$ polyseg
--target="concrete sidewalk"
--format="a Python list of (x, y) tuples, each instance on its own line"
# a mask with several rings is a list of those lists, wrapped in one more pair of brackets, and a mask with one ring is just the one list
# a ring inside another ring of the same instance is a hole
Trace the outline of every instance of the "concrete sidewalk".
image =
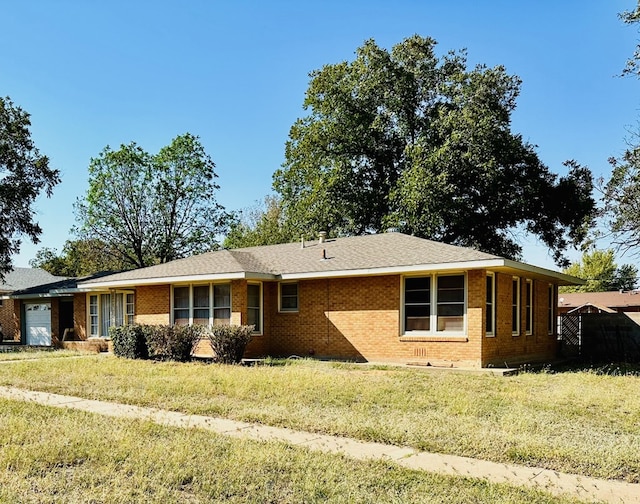
[(491, 462), (458, 456), (421, 452), (411, 448), (359, 441), (347, 438), (318, 434), (199, 415), (190, 415), (152, 408), (140, 407), (40, 392), (29, 391), (10, 387), (0, 387), (0, 397), (13, 400), (32, 402), (48, 406), (78, 410), (109, 416), (145, 420), (172, 427), (205, 429), (222, 435), (262, 441), (279, 441), (328, 453), (336, 453), (363, 460), (378, 459), (390, 460), (403, 467), (448, 475), (482, 479), (492, 482), (537, 488), (555, 495), (565, 495), (577, 497), (584, 500), (631, 504), (640, 502), (640, 485), (611, 480), (606, 480), (561, 473), (544, 469)]

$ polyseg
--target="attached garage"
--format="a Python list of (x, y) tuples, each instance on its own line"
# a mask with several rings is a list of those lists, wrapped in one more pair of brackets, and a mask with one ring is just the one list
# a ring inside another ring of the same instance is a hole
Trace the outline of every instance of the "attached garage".
[(51, 346), (51, 302), (40, 302), (38, 303), (25, 303), (25, 321), (26, 345)]

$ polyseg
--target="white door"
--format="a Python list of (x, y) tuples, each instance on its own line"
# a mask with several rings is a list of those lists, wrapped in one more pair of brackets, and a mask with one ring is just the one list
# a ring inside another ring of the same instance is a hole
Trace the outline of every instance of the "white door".
[(25, 310), (26, 340), (26, 345), (32, 345), (51, 346), (51, 303), (25, 303)]

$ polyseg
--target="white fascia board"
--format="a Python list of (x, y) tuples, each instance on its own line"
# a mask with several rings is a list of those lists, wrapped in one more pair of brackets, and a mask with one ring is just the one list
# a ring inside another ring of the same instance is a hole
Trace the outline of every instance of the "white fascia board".
[(245, 279), (275, 279), (275, 276), (270, 274), (246, 272), (235, 272), (233, 273), (227, 273), (196, 275), (191, 275), (164, 277), (149, 278), (145, 279), (135, 279), (108, 281), (86, 282), (82, 282), (78, 284), (79, 289), (84, 292), (104, 289), (108, 288), (131, 287), (151, 285), (159, 285), (185, 283), (197, 283), (226, 280)]
[(473, 261), (466, 261), (406, 266), (401, 266), (347, 270), (342, 270), (318, 272), (288, 273), (280, 275), (281, 280), (296, 280), (320, 278), (326, 278), (399, 274), (407, 274), (423, 272), (464, 271), (482, 269), (504, 269), (515, 270), (555, 279), (562, 285), (583, 284), (583, 281), (575, 277), (543, 268), (502, 258), (497, 258)]
[(12, 299), (33, 299), (41, 298), (64, 297), (70, 297), (70, 294), (66, 295), (58, 294), (50, 292), (46, 293), (30, 294), (14, 295), (9, 297)]
[(416, 265), (346, 270), (342, 270), (318, 272), (311, 272), (284, 274), (280, 275), (281, 280), (291, 280), (321, 278), (382, 275), (412, 273), (422, 272), (445, 271), (455, 271), (475, 269), (504, 267), (505, 260), (501, 258), (483, 260)]
[(505, 267), (521, 270), (535, 275), (539, 275), (553, 278), (559, 281), (559, 285), (583, 285), (587, 282), (577, 277), (576, 277), (544, 268), (506, 259), (504, 259)]

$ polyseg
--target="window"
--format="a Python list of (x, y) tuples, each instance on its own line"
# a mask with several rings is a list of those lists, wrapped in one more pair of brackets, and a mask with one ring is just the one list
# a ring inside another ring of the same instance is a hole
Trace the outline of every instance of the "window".
[(430, 290), (431, 281), (431, 277), (411, 277), (405, 279), (404, 316), (404, 327), (405, 331), (430, 331), (431, 302), (430, 304), (431, 297)]
[(554, 319), (555, 297), (555, 289), (553, 284), (550, 284), (548, 288), (548, 334), (550, 335), (554, 334), (555, 318)]
[(214, 292), (214, 296), (213, 298), (214, 304), (213, 315), (214, 313), (213, 322), (214, 325), (223, 324), (229, 324), (231, 319), (231, 284), (214, 284), (213, 288)]
[(262, 305), (261, 284), (247, 284), (247, 325), (254, 325), (254, 333), (262, 333), (262, 320), (261, 309)]
[(454, 332), (462, 332), (464, 328), (465, 296), (464, 275), (456, 275), (454, 276), (443, 276), (437, 277), (437, 331)]
[(188, 325), (189, 321), (189, 287), (174, 287), (173, 292), (173, 316), (174, 318), (173, 323), (176, 325)]
[(279, 283), (280, 293), (280, 311), (285, 312), (297, 312), (299, 304), (298, 293), (298, 283)]
[(208, 284), (204, 285), (177, 286), (173, 287), (173, 324), (178, 325), (187, 325), (191, 324), (204, 325), (229, 324), (231, 317), (231, 288), (230, 284)]
[(525, 282), (525, 306), (526, 314), (525, 327), (525, 331), (527, 335), (531, 335), (533, 327), (533, 284), (532, 280), (528, 279)]
[(210, 289), (209, 285), (193, 286), (193, 324), (202, 325), (209, 325), (210, 309), (210, 302), (209, 298), (210, 294)]
[(465, 329), (466, 295), (465, 275), (452, 275), (413, 277), (404, 277), (403, 322), (403, 334), (428, 332), (443, 333), (463, 333)]
[(512, 280), (512, 335), (519, 335), (520, 331), (520, 279), (515, 276)]
[(88, 324), (90, 337), (108, 337), (110, 326), (119, 326), (132, 324), (134, 321), (134, 312), (135, 306), (133, 293), (114, 292), (110, 293), (89, 294), (88, 299)]
[(495, 328), (494, 330), (495, 320), (495, 312), (494, 308), (495, 304), (495, 277), (493, 273), (487, 275), (486, 280), (486, 303), (485, 328), (486, 336), (495, 336)]

